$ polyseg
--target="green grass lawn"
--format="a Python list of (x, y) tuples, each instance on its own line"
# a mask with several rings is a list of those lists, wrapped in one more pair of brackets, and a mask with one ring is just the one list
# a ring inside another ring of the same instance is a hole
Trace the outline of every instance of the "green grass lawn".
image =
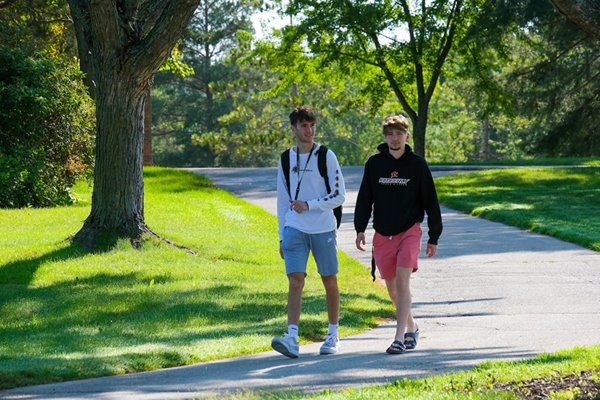
[(445, 165), (468, 166), (470, 165), (479, 166), (498, 165), (503, 166), (573, 166), (575, 165), (580, 166), (600, 166), (600, 158), (566, 157), (562, 158), (526, 158), (510, 160), (510, 159), (487, 160), (483, 161), (475, 161), (456, 163), (429, 163), (432, 165)]
[[(0, 210), (0, 389), (35, 384), (156, 369), (236, 356), (268, 350), (272, 336), (282, 334), (287, 328), (286, 316), (287, 282), (282, 261), (279, 257), (276, 218), (260, 208), (249, 204), (215, 188), (204, 178), (181, 171), (151, 168), (145, 171), (146, 222), (155, 232), (196, 251), (196, 257), (157, 240), (147, 240), (141, 250), (134, 250), (128, 241), (121, 241), (107, 251), (91, 253), (64, 240), (79, 229), (89, 212), (91, 195), (87, 185), (77, 186), (75, 191), (81, 200), (76, 206), (47, 209)], [(394, 315), (384, 287), (372, 283), (367, 268), (342, 254), (340, 271), (341, 291), (341, 335), (345, 336), (372, 328), (383, 319)], [(324, 292), (314, 264), (310, 264), (303, 305), (301, 342), (322, 340), (327, 328)]]
[(436, 185), (440, 201), (447, 206), (477, 216), (552, 236), (581, 245), (600, 252), (600, 167), (588, 167), (586, 168), (520, 168), (471, 172), (437, 178)]
[[(588, 348), (576, 348), (549, 354), (544, 354), (529, 360), (510, 362), (486, 362), (468, 371), (416, 379), (402, 379), (389, 384), (362, 388), (351, 388), (335, 391), (326, 391), (316, 394), (306, 394), (295, 392), (261, 392), (247, 393), (226, 397), (227, 400), (285, 399), (290, 400), (395, 400), (399, 399), (422, 400), (450, 400), (477, 399), (498, 400), (544, 399), (567, 400), (589, 400), (600, 399), (600, 345)], [(582, 387), (576, 387), (575, 383)]]

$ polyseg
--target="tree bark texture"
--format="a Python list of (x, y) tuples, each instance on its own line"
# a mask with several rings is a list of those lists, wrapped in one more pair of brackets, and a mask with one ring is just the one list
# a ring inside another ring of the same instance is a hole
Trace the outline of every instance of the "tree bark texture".
[(72, 239), (88, 247), (95, 247), (98, 240), (106, 234), (129, 238), (135, 245), (144, 233), (152, 233), (144, 221), (143, 153), (144, 133), (144, 106), (147, 99), (153, 74), (164, 63), (200, 0), (163, 1), (68, 0), (76, 29), (81, 65), (95, 87), (97, 129), (93, 195), (91, 212), (80, 231)]
[(94, 176), (94, 188), (92, 198), (92, 210), (80, 233), (87, 231), (92, 234), (91, 241), (86, 239), (84, 243), (89, 246), (93, 246), (96, 234), (104, 230), (126, 237), (137, 238), (147, 230), (144, 223), (142, 163), (143, 129), (143, 110), (146, 93), (129, 77), (123, 77), (116, 81), (104, 82), (98, 86), (96, 102), (97, 129), (96, 148), (96, 160)]
[(153, 166), (153, 158), (152, 135), (152, 101), (151, 90), (150, 88), (145, 101), (144, 112), (144, 131), (143, 154), (143, 166)]
[(550, 0), (554, 7), (568, 19), (576, 25), (582, 30), (600, 42), (600, 0)]
[(412, 130), (413, 144), (414, 146), (413, 151), (417, 154), (421, 156), (425, 157), (425, 155), (427, 120), (425, 114), (419, 113), (417, 118), (412, 120), (413, 125)]

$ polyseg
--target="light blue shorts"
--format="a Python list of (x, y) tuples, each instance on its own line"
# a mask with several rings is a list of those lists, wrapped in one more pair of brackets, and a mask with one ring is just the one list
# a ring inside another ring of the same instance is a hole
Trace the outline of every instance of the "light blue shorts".
[(311, 250), (317, 266), (318, 272), (321, 276), (327, 276), (336, 275), (338, 271), (337, 243), (335, 230), (328, 232), (316, 234), (310, 234), (304, 233), (294, 228), (285, 226), (283, 233), (282, 246), (286, 269), (286, 274), (298, 272), (302, 272), (306, 275), (306, 270), (309, 253)]

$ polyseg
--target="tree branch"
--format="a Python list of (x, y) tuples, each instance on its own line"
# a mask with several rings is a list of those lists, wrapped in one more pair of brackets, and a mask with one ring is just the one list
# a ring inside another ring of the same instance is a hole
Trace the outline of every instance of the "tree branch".
[(11, 5), (11, 4), (16, 2), (18, 0), (4, 0), (0, 1), (0, 9), (4, 8)]
[(406, 97), (396, 81), (394, 76), (388, 66), (383, 53), (382, 47), (376, 34), (372, 32), (371, 36), (371, 40), (373, 41), (376, 48), (376, 56), (378, 59), (378, 66), (384, 73), (391, 87), (403, 108), (407, 113), (413, 122), (417, 121), (418, 117), (417, 113), (414, 110), (407, 101)]
[(78, 53), (80, 62), (80, 69), (85, 73), (84, 82), (92, 99), (95, 99), (97, 79), (95, 65), (92, 58), (93, 46), (90, 16), (90, 3), (86, 0), (68, 0), (76, 36)]
[(140, 44), (134, 47), (131, 52), (135, 67), (146, 71), (150, 74), (154, 73), (167, 59), (175, 42), (174, 38), (178, 38), (182, 33), (199, 3), (201, 0), (151, 0), (143, 7), (150, 7), (154, 9), (160, 10), (160, 16), (150, 31)]
[(453, 9), (448, 19), (447, 28), (445, 32), (444, 37), (440, 45), (440, 50), (436, 59), (429, 84), (426, 92), (427, 100), (432, 97), (443, 66), (451, 48), (458, 22), (458, 17), (461, 11), (462, 4), (462, 0), (458, 0), (453, 4)]
[[(100, 38), (92, 45), (92, 54), (100, 70), (109, 71), (113, 71), (113, 66), (105, 64), (110, 60), (120, 59), (119, 53), (123, 46), (124, 39), (119, 26), (119, 19), (117, 7), (113, 1), (107, 0), (89, 0), (89, 21), (91, 34), (93, 38)], [(79, 0), (83, 3), (85, 1)]]
[(597, 0), (580, 0), (576, 1), (570, 0), (550, 0), (554, 7), (570, 21), (577, 25), (582, 30), (597, 40), (600, 40), (600, 2)]

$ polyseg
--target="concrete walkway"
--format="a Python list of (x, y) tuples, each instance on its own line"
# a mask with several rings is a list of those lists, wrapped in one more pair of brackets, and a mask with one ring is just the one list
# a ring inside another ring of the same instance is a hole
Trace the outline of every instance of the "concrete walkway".
[[(301, 347), (301, 357), (294, 361), (273, 352), (152, 372), (21, 388), (0, 392), (0, 399), (182, 399), (221, 395), (230, 392), (261, 389), (282, 390), (289, 389), (315, 391), (390, 382), (405, 377), (418, 377), (470, 368), (483, 361), (523, 359), (545, 352), (600, 343), (600, 254), (569, 243), (472, 217), (443, 208), (444, 228), (437, 257), (420, 260), (420, 271), (413, 276), (414, 311), (422, 332), (417, 350), (400, 356), (390, 356), (384, 353), (394, 334), (394, 323), (389, 323), (362, 334), (342, 339), (342, 353), (335, 356), (318, 356), (319, 342)], [(220, 186), (275, 214), (275, 168), (265, 169), (198, 169), (193, 171), (208, 175)], [(340, 248), (367, 265), (371, 256), (355, 250), (352, 214), (362, 171), (359, 167), (343, 168), (348, 194), (338, 240)]]

